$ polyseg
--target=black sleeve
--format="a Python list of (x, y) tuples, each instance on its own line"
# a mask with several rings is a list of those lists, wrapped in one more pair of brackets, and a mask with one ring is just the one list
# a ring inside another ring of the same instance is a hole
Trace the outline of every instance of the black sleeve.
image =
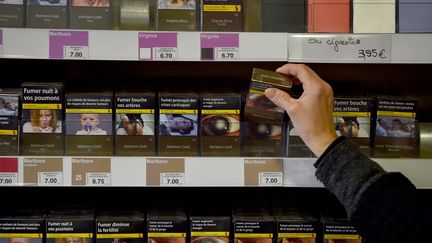
[(333, 143), (317, 161), (314, 165), (317, 167), (316, 176), (323, 183), (327, 189), (333, 193), (344, 206), (353, 225), (357, 227), (365, 242), (430, 242), (431, 238), (427, 239), (429, 228), (432, 224), (431, 211), (432, 206), (423, 206), (417, 196), (415, 186), (404, 176), (400, 173), (394, 172), (386, 172), (376, 163), (363, 154), (355, 143), (350, 139), (341, 137), (337, 139)]

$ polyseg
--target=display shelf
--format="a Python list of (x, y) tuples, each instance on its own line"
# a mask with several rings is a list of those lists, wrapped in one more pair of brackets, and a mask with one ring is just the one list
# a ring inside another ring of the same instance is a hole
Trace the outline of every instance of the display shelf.
[[(39, 59), (79, 59), (102, 60), (145, 60), (168, 61), (280, 61), (318, 63), (432, 63), (432, 50), (429, 46), (432, 40), (432, 34), (301, 34), (279, 33), (251, 33), (243, 32), (237, 33), (179, 32), (150, 32), (128, 31), (90, 30), (62, 30), (3, 28), (0, 35), (0, 54), (4, 58)], [(70, 55), (57, 56), (50, 54), (56, 47), (60, 53), (67, 51)], [(212, 56), (204, 56), (203, 48), (212, 49)], [(78, 33), (84, 34), (84, 37), (73, 37)], [(169, 33), (171, 40), (161, 35)], [(149, 37), (155, 43), (149, 46)], [(79, 47), (71, 50), (70, 47)]]
[(393, 50), (392, 57), (392, 63), (432, 63), (432, 49), (430, 43), (432, 43), (432, 34), (399, 34), (393, 36), (392, 41), (392, 46)]
[[(324, 187), (316, 178), (314, 165), (316, 158), (279, 158), (209, 157), (164, 158), (154, 157), (150, 158), (142, 157), (27, 157), (20, 156), (18, 157), (9, 157), (9, 163), (18, 163), (17, 171), (5, 173), (4, 169), (0, 168), (0, 186), (97, 186), (101, 187), (106, 186), (122, 187), (127, 186), (134, 187), (157, 186), (214, 187), (271, 186), (298, 187)], [(432, 161), (428, 159), (373, 159), (387, 171), (399, 171), (409, 178), (418, 189), (432, 189)], [(11, 179), (16, 172), (15, 177), (9, 183), (5, 183), (4, 176), (8, 174)], [(0, 163), (1, 167), (5, 167), (5, 163)], [(170, 180), (162, 182), (163, 179)], [(174, 183), (170, 182), (174, 179)]]
[[(10, 58), (35, 59), (79, 59), (102, 60), (147, 60), (140, 55), (141, 48), (151, 49), (143, 43), (151, 39), (153, 35), (160, 35), (166, 33), (170, 33), (174, 35), (174, 47), (177, 53), (176, 55), (158, 59), (150, 55), (149, 60), (184, 61), (198, 61), (202, 60), (201, 53), (201, 46), (207, 41), (203, 40), (208, 37), (212, 40), (210, 45), (214, 45), (214, 61), (287, 61), (287, 45), (288, 35), (285, 33), (211, 33), (189, 32), (150, 32), (128, 31), (115, 31), (93, 30), (89, 31), (69, 30), (25, 29), (11, 29), (2, 29), (3, 35), (3, 58)], [(55, 45), (68, 46), (73, 46), (88, 47), (83, 56), (55, 56), (49, 55)], [(224, 48), (232, 46), (224, 46), (232, 38), (237, 39), (237, 52), (232, 55), (229, 49), (225, 50), (227, 55), (222, 57), (217, 55), (217, 48)], [(164, 48), (167, 39), (159, 36), (154, 38), (161, 44), (155, 44), (150, 52), (157, 48)], [(80, 43), (76, 35), (79, 31), (87, 35), (87, 39)], [(266, 42), (266, 47), (261, 46)], [(220, 41), (213, 41), (218, 38)]]
[[(432, 189), (432, 178), (429, 176), (432, 171), (432, 159), (411, 159), (375, 158), (374, 160), (387, 171), (392, 172), (400, 172), (406, 176), (418, 189)], [(284, 160), (284, 186), (289, 187), (324, 187), (315, 177), (315, 169), (313, 165), (317, 159), (309, 158), (300, 159), (298, 158), (289, 158)]]

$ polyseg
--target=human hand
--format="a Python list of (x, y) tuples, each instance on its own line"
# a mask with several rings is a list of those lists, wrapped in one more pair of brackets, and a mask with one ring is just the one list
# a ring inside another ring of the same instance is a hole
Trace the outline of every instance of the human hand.
[(333, 92), (331, 86), (323, 80), (311, 69), (308, 66), (300, 64), (287, 64), (275, 70), (282, 74), (295, 76), (302, 84), (304, 92), (298, 99), (295, 99), (285, 92), (274, 88), (270, 88), (265, 91), (265, 96), (280, 107), (286, 110), (298, 134), (315, 155), (319, 157), (337, 137), (334, 127), (333, 120)]

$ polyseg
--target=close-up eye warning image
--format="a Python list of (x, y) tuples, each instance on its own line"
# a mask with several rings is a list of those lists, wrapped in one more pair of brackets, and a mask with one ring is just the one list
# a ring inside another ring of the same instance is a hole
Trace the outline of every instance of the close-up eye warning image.
[(202, 136), (240, 136), (240, 115), (204, 115), (202, 118)]

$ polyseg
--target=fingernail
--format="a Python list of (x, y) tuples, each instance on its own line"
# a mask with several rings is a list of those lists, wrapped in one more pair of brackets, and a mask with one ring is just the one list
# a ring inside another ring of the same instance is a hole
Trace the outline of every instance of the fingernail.
[(273, 99), (276, 95), (277, 93), (276, 89), (272, 88), (269, 88), (265, 90), (265, 94), (268, 99)]

